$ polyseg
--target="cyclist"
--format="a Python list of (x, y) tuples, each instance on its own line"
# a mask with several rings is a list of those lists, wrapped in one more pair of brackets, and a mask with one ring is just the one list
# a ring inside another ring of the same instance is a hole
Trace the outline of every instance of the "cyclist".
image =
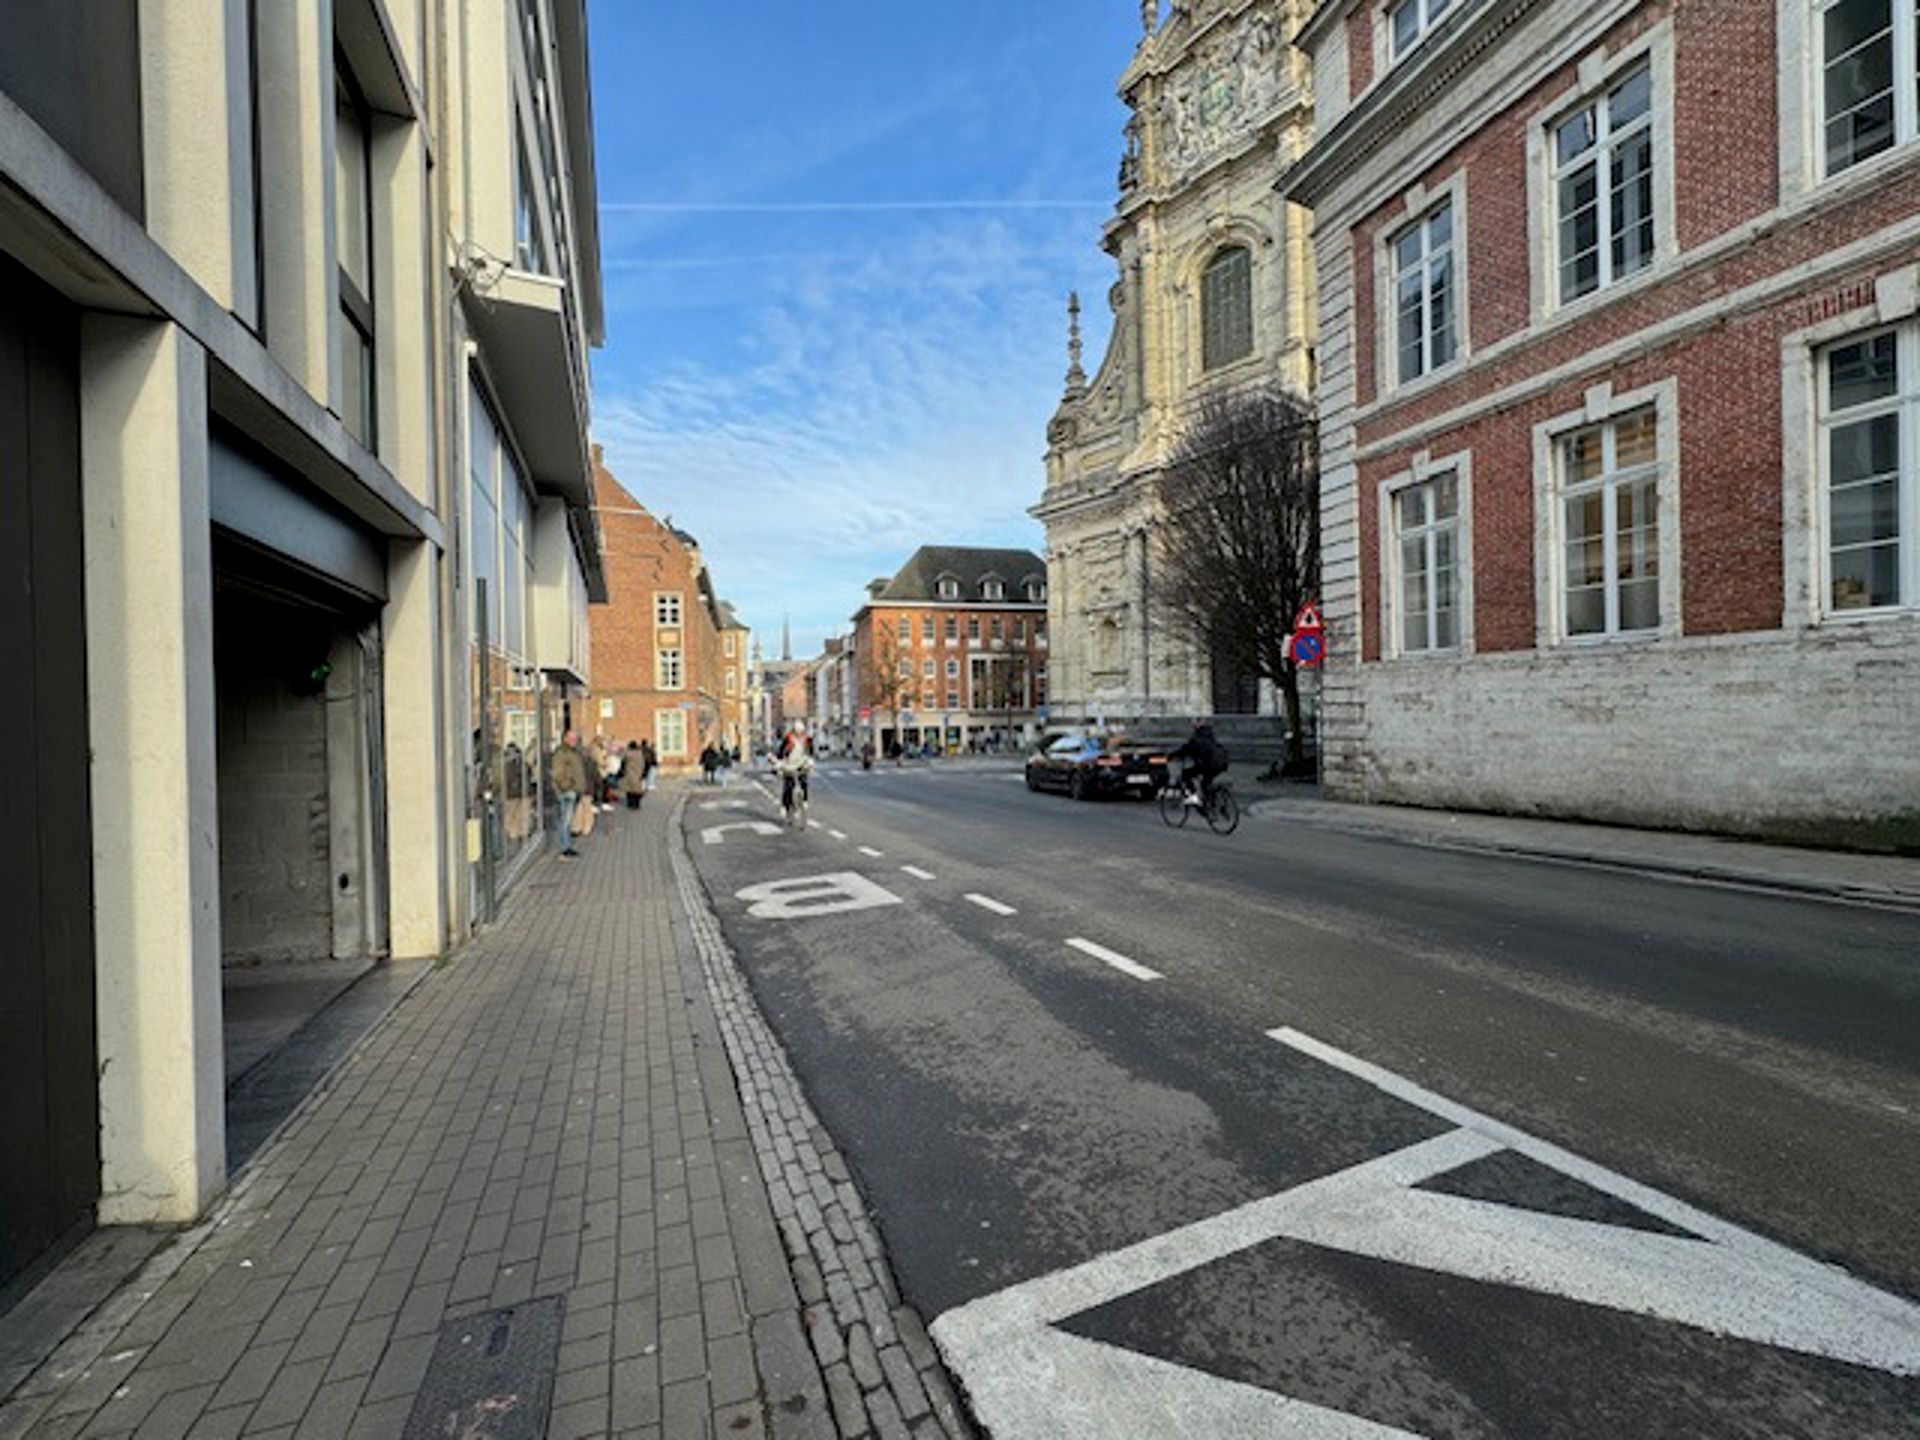
[(775, 766), (783, 781), (781, 802), (783, 811), (789, 813), (793, 810), (795, 786), (798, 785), (800, 798), (803, 803), (810, 799), (809, 777), (814, 766), (814, 744), (807, 732), (805, 721), (796, 718), (782, 738), (776, 751)]
[(1200, 804), (1206, 812), (1213, 807), (1214, 780), (1228, 768), (1228, 753), (1217, 739), (1210, 723), (1202, 721), (1197, 724), (1187, 741), (1170, 755), (1169, 760), (1184, 761), (1180, 784), (1185, 788), (1197, 778), (1199, 783)]

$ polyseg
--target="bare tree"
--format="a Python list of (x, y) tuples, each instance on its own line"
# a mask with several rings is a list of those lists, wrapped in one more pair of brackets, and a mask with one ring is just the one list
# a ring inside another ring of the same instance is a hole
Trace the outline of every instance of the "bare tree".
[(1283, 698), (1288, 735), (1287, 767), (1295, 773), (1306, 765), (1297, 670), (1285, 643), (1300, 605), (1316, 597), (1319, 583), (1320, 547), (1317, 433), (1312, 413), (1302, 402), (1276, 389), (1208, 397), (1200, 402), (1157, 485), (1162, 520), (1152, 603), (1163, 619), (1220, 663), (1272, 680)]
[(912, 701), (916, 685), (906, 647), (899, 642), (895, 626), (876, 614), (871, 625), (872, 646), (863, 657), (863, 693), (868, 696), (875, 712), (890, 711), (894, 717), (896, 743), (904, 747), (904, 729), (900, 717), (906, 705)]

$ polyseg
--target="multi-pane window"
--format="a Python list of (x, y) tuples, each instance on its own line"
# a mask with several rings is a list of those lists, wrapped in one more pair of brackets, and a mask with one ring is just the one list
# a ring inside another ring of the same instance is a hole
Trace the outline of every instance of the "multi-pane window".
[(545, 273), (548, 269), (535, 211), (539, 195), (527, 153), (520, 137), (518, 115), (515, 119), (516, 182), (515, 189), (515, 262), (519, 269), (536, 273)]
[(676, 648), (664, 648), (656, 651), (656, 676), (657, 688), (664, 690), (680, 690), (684, 685), (683, 651)]
[(687, 749), (685, 712), (677, 709), (656, 711), (655, 728), (657, 749), (662, 756), (675, 757), (685, 756)]
[(945, 617), (944, 624), (944, 638), (948, 643), (956, 642), (958, 638), (958, 621), (956, 616), (950, 614)]
[(730, 666), (725, 673), (725, 688), (727, 696), (734, 696), (737, 692), (737, 672)]
[(1003, 581), (997, 578), (984, 579), (981, 586), (983, 599), (990, 601), (998, 601), (1003, 599), (1005, 589)]
[(1002, 617), (996, 615), (990, 618), (990, 637), (996, 644), (1002, 642), (1004, 638)]
[(655, 624), (659, 627), (679, 627), (682, 622), (682, 596), (680, 592), (655, 592)]
[(896, 621), (896, 637), (899, 644), (905, 645), (911, 643), (911, 617), (903, 616)]
[(959, 597), (959, 582), (951, 576), (941, 578), (937, 583), (937, 595), (943, 599), (954, 599)]
[(1024, 644), (1026, 637), (1026, 623), (1024, 618), (1017, 617), (1012, 620), (1012, 639), (1017, 644)]
[(1655, 409), (1651, 405), (1602, 423), (1583, 427), (1561, 438), (1557, 448), (1565, 533), (1565, 577), (1566, 631), (1571, 636), (1602, 635), (1653, 629), (1660, 625), (1658, 496), (1660, 467)]
[(1820, 358), (1820, 397), (1825, 476), (1825, 532), (1828, 608), (1837, 612), (1910, 605), (1920, 593), (1920, 360), (1920, 327), (1911, 324), (1829, 347)]
[(1045, 581), (1031, 580), (1026, 584), (1026, 595), (1029, 602), (1037, 603), (1046, 601), (1047, 595)]
[(1899, 144), (1920, 138), (1920, 0), (1826, 0), (1820, 5), (1823, 144), (1826, 173), (1832, 175)]
[(1389, 10), (1389, 25), (1393, 58), (1397, 60), (1407, 54), (1452, 7), (1453, 0), (1400, 0)]
[(901, 657), (897, 663), (897, 674), (903, 678), (912, 678), (912, 660), (907, 657)]
[(1451, 362), (1456, 352), (1453, 222), (1452, 200), (1444, 202), (1394, 238), (1392, 247), (1396, 309), (1396, 338), (1399, 382), (1405, 383)]
[(960, 669), (958, 660), (950, 657), (946, 662), (945, 669), (946, 677), (951, 680), (958, 678)]
[(950, 689), (946, 691), (946, 706), (949, 710), (959, 708), (959, 691), (956, 689)]
[(1554, 191), (1557, 217), (1559, 296), (1563, 303), (1605, 287), (1650, 265), (1655, 249), (1655, 193), (1651, 68), (1643, 64), (1551, 128)]
[(1253, 350), (1251, 278), (1251, 253), (1247, 248), (1235, 246), (1221, 251), (1208, 262), (1201, 279), (1202, 366), (1207, 371), (1247, 356)]
[(934, 676), (936, 663), (933, 658), (929, 657), (922, 660), (922, 675), (923, 679), (931, 680)]
[(1399, 571), (1399, 641), (1402, 652), (1445, 650), (1460, 644), (1460, 515), (1458, 475), (1451, 469), (1395, 492), (1393, 504)]
[(364, 444), (375, 443), (375, 315), (373, 303), (372, 244), (373, 207), (370, 111), (343, 65), (336, 66), (335, 157), (334, 215), (340, 314), (336, 328), (336, 347), (340, 376), (340, 418), (350, 433)]
[(922, 618), (921, 631), (921, 637), (923, 644), (930, 645), (934, 643), (936, 622), (933, 616), (927, 615)]
[(980, 620), (977, 615), (968, 617), (967, 625), (968, 641), (976, 643), (980, 640), (981, 634)]

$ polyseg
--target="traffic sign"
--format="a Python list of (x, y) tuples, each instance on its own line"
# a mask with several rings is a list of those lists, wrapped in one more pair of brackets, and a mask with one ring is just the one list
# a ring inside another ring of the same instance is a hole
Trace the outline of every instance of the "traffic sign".
[(1296, 664), (1310, 667), (1319, 665), (1325, 657), (1325, 641), (1324, 632), (1318, 629), (1296, 631), (1292, 641), (1292, 658)]
[(1301, 605), (1296, 615), (1293, 627), (1296, 632), (1305, 631), (1319, 631), (1324, 629), (1324, 623), (1316, 604), (1310, 600)]

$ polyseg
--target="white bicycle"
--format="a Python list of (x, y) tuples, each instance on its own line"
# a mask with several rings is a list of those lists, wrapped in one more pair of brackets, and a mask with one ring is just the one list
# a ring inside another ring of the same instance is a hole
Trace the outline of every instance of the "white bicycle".
[(804, 771), (782, 775), (782, 794), (781, 801), (785, 820), (789, 827), (796, 830), (804, 830), (807, 825), (807, 814), (809, 795), (809, 779)]

